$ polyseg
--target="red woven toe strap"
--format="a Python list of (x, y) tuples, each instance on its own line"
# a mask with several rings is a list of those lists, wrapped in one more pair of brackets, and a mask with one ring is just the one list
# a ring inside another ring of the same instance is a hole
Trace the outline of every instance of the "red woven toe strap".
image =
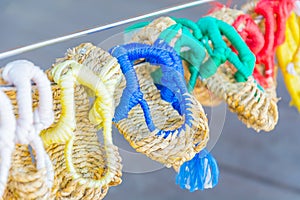
[[(256, 13), (263, 16), (265, 20), (265, 24), (264, 37), (259, 28), (251, 18), (247, 15), (242, 15), (237, 18), (233, 24), (233, 26), (237, 29), (239, 33), (256, 56), (256, 64), (260, 65), (261, 64), (265, 66), (263, 74), (256, 68), (254, 70), (253, 75), (258, 82), (265, 88), (272, 86), (268, 84), (268, 79), (274, 78), (274, 61), (275, 51), (278, 46), (284, 42), (285, 38), (285, 31), (286, 21), (293, 9), (295, 0), (260, 0), (257, 4), (255, 8)], [(245, 27), (241, 30), (240, 28), (242, 22)]]
[(284, 42), (285, 36), (284, 34), (285, 32), (286, 21), (293, 9), (294, 5), (294, 0), (262, 0), (256, 5), (255, 12), (262, 15), (265, 19), (265, 43), (263, 48), (261, 52), (257, 56), (257, 63), (265, 65), (265, 75), (258, 74), (253, 75), (261, 79), (264, 75), (265, 79), (274, 78), (274, 61), (275, 51), (278, 45), (282, 44)]
[(250, 15), (244, 14), (238, 16), (232, 25), (237, 31), (247, 44), (253, 53), (256, 55), (261, 51), (265, 43), (264, 36), (261, 32), (259, 28), (255, 22), (251, 17)]

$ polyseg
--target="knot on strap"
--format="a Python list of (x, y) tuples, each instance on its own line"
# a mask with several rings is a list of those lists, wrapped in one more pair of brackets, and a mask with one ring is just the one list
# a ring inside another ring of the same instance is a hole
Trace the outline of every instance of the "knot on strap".
[(30, 142), (34, 140), (35, 136), (35, 130), (33, 126), (24, 126), (19, 124), (20, 121), (18, 121), (18, 124), (16, 130), (16, 143), (19, 144), (25, 144), (25, 145), (30, 143)]
[(182, 164), (176, 177), (176, 184), (177, 184), (183, 189), (187, 189), (191, 192), (193, 192), (197, 190), (202, 190), (215, 187), (217, 185), (219, 177), (219, 170), (217, 162), (213, 156), (205, 149), (195, 155), (193, 159), (186, 162)]
[(228, 58), (232, 52), (232, 50), (228, 47), (222, 47), (224, 48), (219, 48), (215, 50), (214, 49), (213, 55), (211, 55), (214, 59), (216, 63), (217, 67), (218, 66), (226, 62)]

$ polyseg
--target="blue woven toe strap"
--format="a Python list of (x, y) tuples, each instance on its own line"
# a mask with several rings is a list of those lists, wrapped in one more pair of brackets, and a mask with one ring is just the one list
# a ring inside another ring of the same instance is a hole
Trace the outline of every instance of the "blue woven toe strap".
[(141, 59), (146, 59), (146, 61), (153, 65), (159, 65), (161, 70), (161, 74), (156, 83), (157, 88), (160, 90), (162, 99), (172, 104), (172, 105), (178, 112), (180, 114), (185, 116), (185, 123), (178, 129), (169, 131), (159, 130), (157, 134), (166, 137), (170, 134), (173, 134), (176, 130), (180, 134), (180, 129), (184, 130), (186, 125), (192, 126), (191, 120), (193, 120), (192, 113), (188, 110), (190, 101), (185, 95), (187, 92), (183, 76), (182, 77), (183, 71), (181, 61), (179, 57), (173, 49), (162, 41), (158, 41), (154, 47), (146, 44), (134, 43), (117, 46), (111, 49), (110, 52), (113, 56), (117, 58), (126, 80), (126, 86), (124, 90), (119, 104), (116, 109), (115, 113), (114, 122), (117, 122), (127, 117), (130, 110), (136, 105), (140, 104), (143, 111), (145, 120), (149, 130), (153, 132), (156, 128), (153, 123), (152, 118), (148, 104), (145, 100), (141, 91), (135, 70), (134, 69), (134, 61)]
[[(169, 56), (171, 57), (173, 63), (172, 67), (173, 71), (175, 70), (181, 74), (182, 75), (184, 74), (184, 70), (183, 69), (181, 60), (174, 48), (172, 47), (166, 42), (162, 39), (158, 38), (154, 43), (153, 46), (159, 49), (161, 49), (167, 51)], [(152, 59), (151, 61), (151, 58), (148, 62), (155, 64), (156, 60)], [(157, 63), (160, 64), (162, 63)]]

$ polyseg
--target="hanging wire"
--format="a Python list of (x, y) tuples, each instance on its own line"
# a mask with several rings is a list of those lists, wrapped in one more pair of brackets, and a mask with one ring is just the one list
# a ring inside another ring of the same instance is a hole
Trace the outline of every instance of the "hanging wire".
[(200, 0), (192, 2), (172, 7), (142, 15), (124, 20), (109, 24), (90, 29), (63, 36), (33, 44), (15, 49), (0, 53), (0, 60), (6, 58), (10, 57), (26, 52), (36, 49), (54, 44), (84, 36), (113, 28), (119, 26), (123, 25), (140, 20), (159, 15), (192, 7), (209, 2), (216, 1), (214, 0)]

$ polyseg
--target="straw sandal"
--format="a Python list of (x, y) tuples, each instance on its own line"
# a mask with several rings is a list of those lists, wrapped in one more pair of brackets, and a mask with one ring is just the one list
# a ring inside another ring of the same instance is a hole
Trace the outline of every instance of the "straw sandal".
[[(126, 86), (122, 94), (121, 100), (116, 109), (114, 121), (120, 132), (136, 151), (140, 152), (168, 167), (172, 167), (178, 172), (176, 181), (181, 187), (192, 191), (214, 187), (217, 183), (219, 173), (216, 161), (204, 148), (208, 140), (208, 128), (207, 119), (201, 106), (194, 97), (189, 94), (185, 85), (183, 75), (183, 71), (180, 59), (172, 47), (162, 40), (157, 40), (153, 46), (137, 43), (133, 43), (116, 47), (110, 50), (113, 56), (117, 58), (120, 64), (121, 68), (126, 80)], [(146, 59), (145, 62), (139, 62), (141, 58)], [(140, 63), (134, 65), (134, 61)], [(120, 93), (119, 89), (116, 93)]]
[[(277, 99), (270, 97), (259, 85), (254, 82), (251, 77), (255, 63), (255, 57), (234, 28), (225, 22), (209, 16), (200, 19), (197, 23), (198, 29), (192, 21), (185, 19), (174, 19), (178, 22), (191, 30), (194, 37), (198, 39), (203, 45), (210, 56), (202, 65), (196, 65), (195, 64), (193, 70), (197, 72), (197, 74), (207, 86), (209, 90), (213, 92), (218, 97), (224, 99), (227, 103), (231, 111), (237, 113), (240, 120), (244, 122), (249, 127), (251, 127), (258, 131), (261, 130), (269, 131), (273, 129), (278, 122)], [(230, 70), (224, 65), (218, 69), (220, 65), (227, 62), (227, 63), (231, 63), (236, 70)], [(163, 32), (160, 37), (165, 38), (172, 38), (168, 32)], [(246, 82), (252, 86), (250, 88), (246, 86), (246, 90), (242, 90)], [(238, 53), (237, 55), (230, 47), (231, 45)], [(200, 60), (202, 60), (203, 55), (199, 54)], [(189, 35), (187, 31), (185, 35)], [(165, 33), (166, 37), (163, 36)]]
[[(24, 60), (18, 60), (8, 64), (1, 71), (1, 77), (0, 82), (2, 86), (2, 91), (6, 93), (13, 105), (15, 115), (18, 117), (14, 140), (11, 144), (14, 150), (12, 158), (7, 187), (2, 198), (5, 199), (48, 199), (50, 195), (50, 190), (53, 183), (54, 174), (51, 162), (43, 146), (42, 140), (39, 136), (41, 130), (48, 128), (53, 123), (54, 115), (52, 108), (52, 95), (50, 82), (42, 71), (31, 62)], [(31, 146), (35, 161), (35, 163), (30, 152), (29, 145)], [(31, 80), (35, 82), (37, 86), (31, 86)], [(8, 159), (11, 155), (6, 155)]]
[[(97, 70), (97, 62), (113, 63), (112, 60), (105, 58), (109, 56), (109, 54), (98, 47), (96, 47), (89, 43), (84, 43), (74, 48), (69, 50), (65, 58), (63, 59), (72, 59), (80, 63), (84, 64), (91, 69), (97, 74), (101, 73), (101, 71)], [(117, 90), (114, 94), (115, 104), (118, 105), (124, 89), (126, 85), (126, 81), (124, 77), (120, 68), (112, 67), (102, 71), (102, 73), (106, 73), (104, 77), (109, 77), (111, 76), (116, 78), (109, 78), (110, 81), (115, 80), (119, 80), (118, 76), (122, 75), (123, 80), (121, 81)], [(198, 185), (202, 187), (211, 187), (217, 183), (218, 171), (217, 169), (215, 170), (211, 170), (206, 173), (202, 173), (202, 180), (198, 180), (198, 181), (194, 188)], [(164, 112), (168, 115), (171, 115), (170, 112), (176, 117), (178, 117), (178, 113), (174, 112), (174, 109), (166, 103), (162, 105), (166, 108), (171, 109)], [(215, 161), (208, 152), (206, 156), (206, 154), (202, 153), (201, 158), (203, 160), (209, 160), (211, 164), (215, 164), (216, 165)], [(157, 99), (159, 96), (158, 90), (154, 86), (153, 90), (155, 95)], [(149, 73), (147, 73), (148, 80), (146, 81), (148, 82), (153, 79), (149, 75)], [(212, 167), (206, 164), (201, 172), (210, 167)], [(115, 86), (111, 88), (111, 94), (115, 90)], [(151, 81), (151, 89), (153, 86), (153, 81)], [(197, 161), (198, 158), (199, 160), (199, 156), (195, 156)], [(163, 124), (163, 120), (158, 123)], [(145, 133), (149, 132), (146, 128)], [(113, 85), (108, 82), (107, 85)], [(213, 181), (211, 179), (206, 177), (212, 177)], [(152, 67), (147, 70), (149, 70), (154, 67)], [(172, 121), (168, 122), (172, 124)], [(201, 148), (201, 145), (197, 146)], [(198, 169), (199, 173), (200, 171), (199, 167)], [(105, 85), (107, 83), (104, 81)], [(161, 105), (161, 100), (159, 101)], [(200, 185), (202, 183), (203, 181), (203, 185)], [(163, 108), (162, 106), (159, 107)], [(217, 172), (214, 174), (212, 173)]]
[[(106, 79), (106, 77), (98, 77), (87, 67), (80, 64), (72, 60), (67, 60), (63, 62), (59, 60), (48, 73), (49, 78), (57, 83), (60, 88), (61, 113), (62, 117), (58, 123), (58, 126), (54, 126), (44, 133), (45, 143), (50, 144), (47, 149), (55, 169), (55, 183), (52, 189), (52, 197), (56, 199), (102, 199), (106, 194), (110, 186), (114, 186), (121, 183), (121, 159), (119, 155), (117, 147), (112, 142), (111, 130), (113, 111), (113, 104), (112, 97), (100, 78)], [(79, 84), (89, 88), (93, 91), (96, 97), (95, 101), (91, 110), (89, 108), (89, 100), (85, 88)], [(98, 142), (97, 131), (103, 127), (103, 135), (104, 145)], [(61, 138), (57, 142), (49, 141), (47, 135), (52, 135), (53, 138)], [(104, 69), (107, 68), (104, 66), (98, 66)]]
[[(232, 112), (237, 113), (239, 119), (248, 126), (258, 131), (262, 130), (267, 131), (273, 130), (278, 120), (277, 99), (269, 96), (251, 77), (255, 63), (255, 58), (253, 54), (233, 27), (228, 24), (227, 23), (212, 17), (204, 17), (197, 22), (203, 34), (209, 36), (214, 49), (210, 50), (211, 46), (206, 46), (208, 52), (212, 51), (212, 58), (221, 63), (227, 60), (226, 64), (221, 66), (215, 75), (209, 77), (207, 76), (201, 76), (209, 89), (216, 95), (225, 100)], [(231, 46), (239, 53), (237, 54), (229, 47)], [(224, 41), (230, 42), (230, 45), (228, 46)], [(231, 66), (227, 65), (231, 62)]]
[[(181, 77), (177, 73), (183, 74), (180, 59), (161, 47), (161, 48), (139, 43), (133, 43), (116, 47), (111, 50), (112, 55), (116, 57), (120, 64), (121, 68), (126, 80), (126, 86), (124, 90), (117, 90), (118, 93), (122, 92), (122, 96), (119, 104), (116, 109), (114, 121), (119, 130), (129, 142), (137, 151), (145, 154), (152, 159), (162, 163), (169, 167), (173, 166), (176, 170), (184, 162), (193, 158), (195, 154), (204, 148), (208, 140), (208, 128), (207, 119), (201, 105), (189, 94)], [(161, 77), (154, 76), (155, 82), (154, 84), (150, 73), (159, 68), (151, 65), (161, 65)], [(138, 64), (134, 67), (132, 62), (142, 58), (147, 59), (150, 63), (146, 62)], [(165, 121), (161, 119), (167, 118)]]
[[(243, 11), (250, 15), (242, 15), (237, 18), (233, 24), (233, 25), (243, 37), (246, 41), (250, 48), (255, 54), (257, 58), (256, 64), (257, 64), (254, 70), (253, 75), (255, 79), (260, 85), (264, 87), (267, 92), (274, 97), (276, 97), (277, 75), (278, 67), (275, 63), (275, 52), (278, 46), (284, 42), (285, 36), (286, 22), (291, 13), (294, 6), (294, 0), (260, 0), (258, 1), (254, 1), (243, 6)], [(252, 42), (255, 37), (257, 42), (254, 44)], [(248, 36), (251, 31), (251, 36)]]

